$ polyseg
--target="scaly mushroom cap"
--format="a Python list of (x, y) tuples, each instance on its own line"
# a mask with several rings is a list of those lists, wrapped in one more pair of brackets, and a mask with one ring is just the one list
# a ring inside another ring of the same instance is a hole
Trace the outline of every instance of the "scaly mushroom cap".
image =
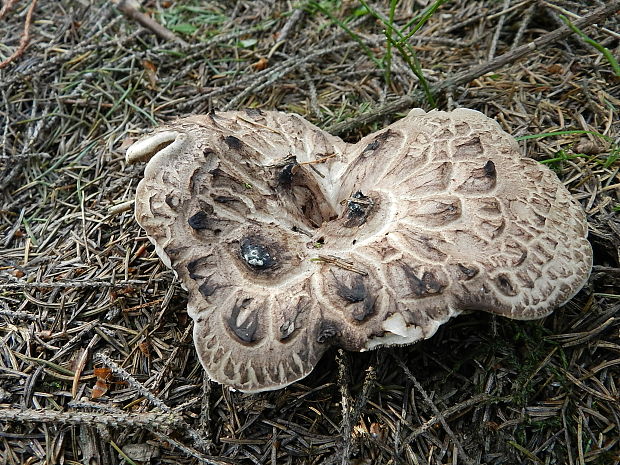
[(150, 159), (137, 190), (135, 214), (165, 264), (173, 269), (189, 293), (188, 312), (195, 321), (194, 338), (199, 357), (211, 379), (249, 393), (280, 388), (308, 375), (327, 348), (333, 345), (356, 351), (397, 344), (408, 344), (430, 337), (442, 323), (465, 310), (482, 310), (517, 319), (540, 318), (570, 299), (587, 281), (593, 260), (584, 213), (552, 171), (520, 155), (515, 141), (494, 121), (473, 110), (460, 109), (449, 113), (414, 109), (408, 116), (352, 145), (326, 133), (296, 115), (263, 111), (227, 112), (179, 119), (129, 147), (127, 160)]

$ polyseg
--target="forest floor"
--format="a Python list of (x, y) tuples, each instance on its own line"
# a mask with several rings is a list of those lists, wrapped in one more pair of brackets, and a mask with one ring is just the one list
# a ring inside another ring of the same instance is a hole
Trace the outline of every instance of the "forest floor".
[[(98, 0), (5, 0), (0, 17), (0, 63), (19, 49), (25, 24), (30, 24), (28, 45), (0, 71), (0, 463), (5, 464), (330, 464), (620, 464), (620, 70), (614, 58), (620, 55), (619, 1), (588, 0), (467, 0), (386, 2), (268, 0), (264, 1), (145, 0), (141, 12), (168, 31), (158, 36), (140, 24), (129, 3)], [(402, 117), (411, 107), (448, 110), (465, 106), (485, 113), (518, 139), (522, 153), (550, 166), (586, 211), (595, 264), (588, 283), (569, 303), (540, 321), (515, 321), (476, 311), (446, 323), (432, 338), (411, 346), (360, 353), (328, 351), (311, 375), (283, 390), (247, 395), (208, 381), (194, 351), (186, 293), (157, 256), (129, 209), (111, 208), (132, 200), (144, 167), (125, 164), (125, 148), (159, 124), (180, 116), (252, 107), (292, 112), (351, 142)]]

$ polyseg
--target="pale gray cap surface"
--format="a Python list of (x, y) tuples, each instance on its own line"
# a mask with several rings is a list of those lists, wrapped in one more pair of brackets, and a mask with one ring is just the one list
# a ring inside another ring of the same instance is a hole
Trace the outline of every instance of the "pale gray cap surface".
[(476, 111), (461, 109), (449, 112), (413, 110), (404, 118), (352, 145), (324, 132), (298, 116), (276, 112), (227, 112), (181, 119), (162, 128), (128, 148), (128, 161), (149, 160), (136, 194), (136, 219), (146, 232), (164, 263), (174, 270), (189, 293), (188, 312), (195, 322), (194, 337), (200, 359), (211, 379), (248, 393), (280, 388), (308, 375), (326, 349), (333, 345), (359, 351), (384, 345), (407, 344), (430, 337), (442, 323), (465, 310), (483, 310), (518, 319), (538, 319), (569, 300), (586, 282), (593, 262), (584, 212), (551, 170), (520, 155), (516, 142), (493, 120)]

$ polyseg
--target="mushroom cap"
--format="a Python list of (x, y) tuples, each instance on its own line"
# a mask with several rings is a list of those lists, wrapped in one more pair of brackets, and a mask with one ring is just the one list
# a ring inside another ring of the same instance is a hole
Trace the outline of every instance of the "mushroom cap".
[(296, 115), (264, 111), (226, 112), (178, 119), (129, 147), (127, 161), (149, 160), (137, 189), (135, 214), (165, 265), (172, 268), (189, 294), (188, 313), (194, 320), (194, 339), (200, 360), (211, 379), (242, 391), (255, 392), (281, 388), (307, 375), (330, 345), (360, 351), (388, 345), (409, 344), (432, 336), (442, 323), (466, 310), (482, 310), (517, 319), (541, 318), (573, 297), (589, 277), (593, 257), (584, 212), (551, 170), (520, 154), (516, 142), (497, 123), (477, 111), (461, 109), (450, 112), (413, 110), (406, 117), (352, 145), (328, 134)]

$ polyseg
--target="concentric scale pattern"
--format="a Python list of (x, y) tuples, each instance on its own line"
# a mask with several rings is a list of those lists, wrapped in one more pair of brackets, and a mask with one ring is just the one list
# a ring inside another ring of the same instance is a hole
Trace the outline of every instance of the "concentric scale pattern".
[(194, 338), (201, 361), (212, 380), (249, 392), (281, 388), (307, 375), (330, 345), (358, 351), (385, 345), (408, 344), (431, 336), (441, 324), (464, 310), (483, 310), (518, 319), (539, 318), (566, 302), (583, 286), (590, 272), (592, 256), (584, 213), (550, 169), (520, 155), (516, 143), (496, 122), (475, 111), (462, 109), (448, 113), (414, 110), (403, 119), (353, 145), (325, 133), (297, 115), (257, 111), (215, 113), (178, 120), (133, 145), (127, 152), (128, 161), (150, 160), (136, 193), (136, 219), (147, 233), (161, 259), (174, 270), (189, 293), (188, 312), (195, 321)]

